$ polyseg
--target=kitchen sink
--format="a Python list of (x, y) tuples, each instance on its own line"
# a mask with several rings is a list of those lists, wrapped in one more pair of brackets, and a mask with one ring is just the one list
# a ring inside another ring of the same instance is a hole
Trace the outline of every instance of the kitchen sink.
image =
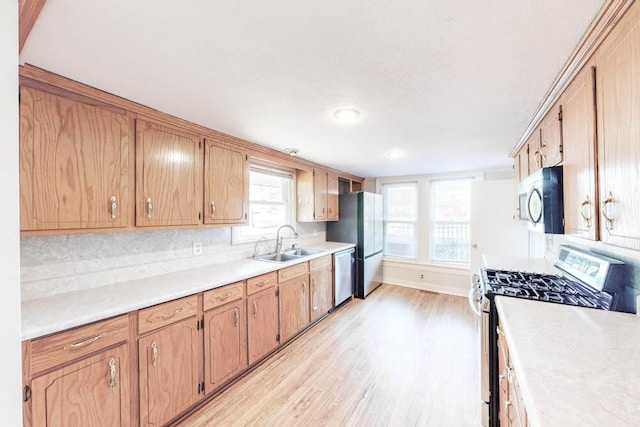
[(261, 261), (274, 262), (283, 262), (300, 259), (304, 255), (298, 255), (285, 253), (281, 253), (280, 260), (275, 259), (277, 258), (277, 254), (270, 254), (260, 255), (250, 258)]
[(306, 256), (313, 255), (324, 251), (322, 250), (316, 249), (296, 248), (295, 249), (291, 249), (283, 252), (283, 254), (297, 256)]
[(279, 261), (276, 258), (276, 253), (255, 256), (250, 258), (257, 260), (270, 262), (285, 262), (299, 259), (322, 252), (323, 250), (316, 249), (298, 248), (290, 249), (283, 252), (282, 253)]

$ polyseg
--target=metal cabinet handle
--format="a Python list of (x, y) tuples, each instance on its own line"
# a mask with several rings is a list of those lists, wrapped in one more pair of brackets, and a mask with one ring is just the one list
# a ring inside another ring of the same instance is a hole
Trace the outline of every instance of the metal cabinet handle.
[(302, 283), (302, 290), (303, 296), (306, 292), (306, 281), (303, 280)]
[(155, 367), (157, 364), (157, 360), (159, 352), (158, 349), (157, 345), (154, 341), (151, 345), (153, 361), (152, 359), (152, 365)]
[(152, 215), (153, 206), (152, 204), (152, 200), (149, 196), (146, 200), (147, 208), (147, 218), (150, 219)]
[(536, 150), (534, 153), (534, 159), (537, 167), (540, 167), (541, 160), (538, 155), (539, 155), (540, 151)]
[(215, 216), (215, 214), (216, 208), (215, 203), (216, 202), (212, 201), (210, 203), (210, 213), (209, 215), (212, 220)]
[(254, 317), (257, 317), (257, 305), (255, 301), (254, 301), (252, 305), (253, 307), (253, 313)]
[(608, 196), (602, 204), (602, 214), (605, 219), (606, 219), (606, 228), (610, 233), (613, 229), (613, 222), (614, 218), (610, 217), (608, 214), (608, 207), (606, 207), (610, 204), (615, 203), (615, 201), (613, 197), (611, 190), (608, 194)]
[(239, 309), (237, 308), (234, 309), (235, 323), (235, 327), (238, 327), (239, 321)]
[(257, 283), (256, 286), (261, 287), (262, 287), (269, 283), (270, 281), (270, 279), (266, 279), (261, 282)]
[(104, 332), (96, 336), (83, 341), (70, 344), (64, 346), (63, 349), (67, 351), (72, 350), (78, 349), (93, 343), (105, 337), (108, 334)]
[(172, 312), (168, 313), (164, 313), (160, 316), (157, 317), (161, 320), (171, 319), (169, 318), (171, 318), (182, 312), (184, 310), (183, 307), (179, 307)]
[[(586, 226), (587, 230), (590, 229), (591, 225), (592, 212), (591, 207), (591, 202), (588, 194), (586, 196), (585, 200), (581, 203), (580, 208), (580, 214), (584, 221)], [(585, 214), (585, 208), (588, 207), (588, 214), (589, 215)]]
[(230, 291), (232, 292), (228, 292), (223, 295), (218, 296), (214, 299), (217, 301), (223, 301), (227, 299), (235, 294), (235, 291)]
[(111, 219), (114, 220), (116, 219), (117, 209), (117, 201), (116, 196), (111, 196), (110, 200), (111, 204)]
[(116, 387), (117, 383), (116, 378), (117, 374), (117, 370), (115, 358), (111, 358), (109, 361), (109, 367), (110, 379), (108, 383), (109, 388), (112, 390)]

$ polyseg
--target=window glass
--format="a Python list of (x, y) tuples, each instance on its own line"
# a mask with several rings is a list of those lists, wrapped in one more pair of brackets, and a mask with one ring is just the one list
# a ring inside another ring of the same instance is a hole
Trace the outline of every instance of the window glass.
[(417, 211), (417, 185), (414, 181), (407, 183), (399, 183), (383, 184), (384, 206), (384, 255), (389, 256), (414, 259), (416, 258), (416, 233)]
[(469, 223), (470, 215), (470, 195), (471, 179), (457, 179), (455, 180), (440, 180), (431, 182), (431, 231), (430, 235), (431, 247), (431, 260), (438, 262), (469, 263), (470, 257)]
[(275, 238), (275, 232), (280, 225), (290, 224), (295, 217), (293, 206), (294, 180), (291, 172), (260, 167), (252, 165), (250, 172), (249, 189), (249, 211), (248, 226), (233, 227), (232, 234), (232, 243), (240, 243), (254, 241), (263, 236), (270, 238)]

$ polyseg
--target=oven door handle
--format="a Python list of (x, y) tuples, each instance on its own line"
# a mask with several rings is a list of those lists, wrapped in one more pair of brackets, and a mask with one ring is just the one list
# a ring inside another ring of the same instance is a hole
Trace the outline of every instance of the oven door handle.
[(468, 298), (470, 307), (473, 312), (479, 317), (481, 316), (481, 311), (478, 305), (477, 295), (478, 293), (478, 288), (474, 286), (470, 289)]

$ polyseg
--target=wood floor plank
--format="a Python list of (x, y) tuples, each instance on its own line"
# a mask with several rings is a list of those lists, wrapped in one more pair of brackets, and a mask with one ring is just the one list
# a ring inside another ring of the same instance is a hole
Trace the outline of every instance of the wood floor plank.
[(468, 308), (465, 298), (388, 285), (383, 285), (364, 300), (353, 300), (338, 310), (181, 423), (180, 427), (211, 426), (420, 426), (478, 426), (480, 422), (479, 383), (479, 356), (476, 320)]

